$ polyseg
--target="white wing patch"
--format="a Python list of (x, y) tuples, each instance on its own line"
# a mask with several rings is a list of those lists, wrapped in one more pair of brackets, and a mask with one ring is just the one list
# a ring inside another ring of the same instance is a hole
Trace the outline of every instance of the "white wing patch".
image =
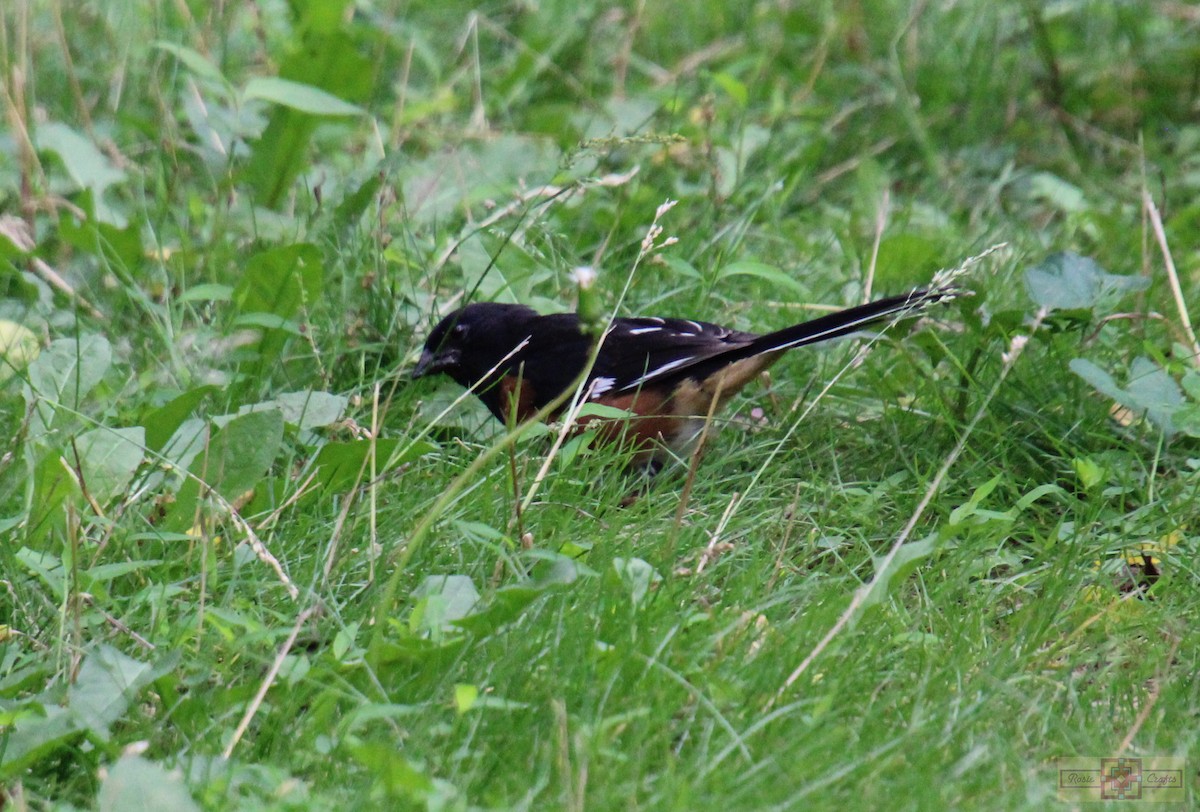
[(593, 382), (589, 399), (595, 400), (607, 392), (611, 390), (616, 383), (616, 379), (612, 377), (598, 377)]
[(663, 328), (656, 326), (650, 327), (643, 327), (629, 330), (629, 335), (639, 335), (647, 333), (656, 332), (660, 331)]
[(623, 390), (634, 388), (663, 374), (688, 363), (694, 360), (694, 356), (687, 356), (667, 363), (655, 369), (650, 371), (623, 387)]

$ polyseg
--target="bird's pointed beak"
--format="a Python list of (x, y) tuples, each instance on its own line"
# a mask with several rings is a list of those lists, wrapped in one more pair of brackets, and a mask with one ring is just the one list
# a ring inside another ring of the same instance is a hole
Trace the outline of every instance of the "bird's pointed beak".
[(414, 380), (425, 376), (431, 373), (435, 364), (435, 357), (429, 349), (424, 349), (416, 365), (411, 371), (410, 376)]
[(459, 354), (454, 350), (444, 350), (436, 355), (428, 349), (424, 349), (416, 365), (410, 373), (412, 380), (442, 372), (451, 367), (458, 362)]

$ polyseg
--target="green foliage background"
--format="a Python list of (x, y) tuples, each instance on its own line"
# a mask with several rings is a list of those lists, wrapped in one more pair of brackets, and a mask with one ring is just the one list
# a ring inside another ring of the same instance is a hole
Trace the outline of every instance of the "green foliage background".
[[(1188, 307), (1200, 286), (1200, 15), (1177, 2), (522, 2), (264, 2), (12, 0), (0, 8), (0, 505), (0, 807), (246, 809), (1045, 808), (1055, 802), (1057, 756), (1188, 756), (1199, 734), (1196, 647), (1200, 378)], [(1003, 242), (966, 280), (976, 295), (882, 338), (859, 363), (845, 344), (787, 359), (724, 414), (689, 487), (678, 470), (622, 508), (636, 481), (613, 450), (569, 444), (534, 485), (551, 442), (536, 430), (514, 441), (453, 386), (403, 377), (433, 322), (468, 297), (572, 309), (574, 267), (596, 266), (605, 305), (624, 314), (691, 316), (759, 332), (917, 284)], [(656, 215), (664, 232), (646, 256), (642, 242)], [(914, 514), (912, 540), (893, 547)]]

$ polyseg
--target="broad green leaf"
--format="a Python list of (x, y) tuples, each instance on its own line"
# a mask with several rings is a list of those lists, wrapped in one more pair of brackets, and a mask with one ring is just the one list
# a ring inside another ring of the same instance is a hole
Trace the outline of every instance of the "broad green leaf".
[(733, 276), (748, 276), (762, 279), (776, 286), (801, 296), (807, 294), (804, 286), (777, 267), (760, 262), (748, 260), (741, 260), (725, 266), (717, 272), (717, 277), (722, 279)]
[(1116, 295), (1144, 289), (1150, 280), (1140, 276), (1121, 276), (1107, 273), (1091, 259), (1071, 252), (1065, 252), (1050, 256), (1040, 264), (1025, 271), (1026, 286), (1032, 299), (1040, 306), (1052, 309), (1074, 309), (1091, 308)]
[(347, 748), (350, 754), (374, 780), (381, 791), (389, 798), (399, 798), (412, 802), (423, 802), (435, 789), (435, 784), (424, 768), (413, 763), (403, 755), (390, 743), (363, 741), (355, 738), (348, 741)]
[(1173, 416), (1173, 421), (1178, 430), (1192, 437), (1200, 437), (1200, 405), (1193, 403), (1187, 403), (1177, 409)]
[(728, 147), (718, 146), (713, 149), (713, 156), (716, 165), (715, 180), (716, 194), (722, 199), (730, 197), (735, 191), (741, 179), (742, 164), (736, 151)]
[(1081, 189), (1057, 176), (1046, 172), (1040, 172), (1030, 177), (1030, 186), (1031, 196), (1045, 201), (1062, 212), (1068, 214), (1085, 210), (1087, 206), (1085, 197)]
[(1060, 486), (1054, 483), (1044, 483), (1025, 494), (1016, 502), (1015, 507), (1017, 511), (1022, 511), (1043, 497), (1052, 494), (1061, 496), (1065, 495), (1064, 489)]
[(1183, 375), (1181, 385), (1183, 389), (1192, 400), (1200, 403), (1200, 373), (1194, 370), (1190, 370)]
[(285, 422), (303, 429), (310, 429), (328, 426), (341, 418), (348, 403), (347, 397), (316, 390), (305, 390), (277, 395), (275, 400), (283, 415)]
[(114, 764), (109, 767), (99, 789), (95, 805), (100, 812), (160, 812), (165, 809), (174, 812), (199, 812), (201, 808), (192, 798), (179, 772), (167, 770), (155, 763), (136, 755), (124, 755)]
[(967, 502), (953, 509), (949, 518), (949, 524), (953, 526), (958, 525), (977, 512), (980, 504), (1003, 480), (1003, 474), (998, 474), (991, 479), (976, 488)]
[(558, 463), (562, 468), (567, 469), (571, 467), (580, 453), (590, 448), (596, 437), (596, 430), (589, 430), (577, 434), (561, 447)]
[(490, 598), (486, 607), (479, 611), (473, 612), (453, 621), (457, 627), (477, 635), (492, 634), (521, 615), (523, 611), (541, 595), (545, 593), (545, 588), (516, 585), (501, 588)]
[(318, 391), (305, 390), (300, 392), (286, 393), (273, 399), (240, 407), (236, 413), (212, 418), (215, 425), (223, 426), (235, 417), (254, 412), (277, 410), (283, 415), (285, 423), (306, 431), (330, 425), (340, 418), (348, 401), (345, 397)]
[(107, 582), (141, 570), (154, 567), (164, 563), (159, 559), (140, 559), (135, 561), (121, 562), (109, 564), (102, 564), (88, 568), (85, 572), (86, 577), (93, 581), (100, 582)]
[(470, 710), (479, 697), (479, 690), (477, 686), (468, 684), (456, 684), (454, 687), (454, 704), (457, 712), (460, 716)]
[(1069, 364), (1070, 369), (1085, 380), (1101, 393), (1138, 414), (1143, 414), (1155, 425), (1169, 435), (1177, 430), (1172, 416), (1184, 403), (1184, 397), (1177, 382), (1164, 370), (1147, 358), (1139, 357), (1132, 364), (1125, 387), (1121, 387), (1110, 374), (1090, 361), (1081, 358), (1073, 359)]
[(209, 302), (226, 302), (232, 300), (233, 288), (228, 285), (211, 283), (197, 285), (186, 290), (177, 297), (176, 302), (183, 303), (196, 301)]
[(251, 614), (225, 607), (213, 606), (211, 610), (213, 620), (223, 627), (225, 632), (232, 633), (254, 635), (262, 634), (267, 630), (259, 618)]
[(278, 673), (283, 684), (289, 687), (294, 687), (304, 679), (310, 672), (312, 668), (312, 661), (305, 653), (285, 655)]
[[(345, 16), (338, 16), (345, 0), (292, 5), (306, 8), (304, 19), (322, 18), (323, 22), (313, 27), (305, 22), (298, 27), (304, 31), (303, 46), (290, 49), (279, 65), (279, 78), (269, 77), (253, 80), (246, 88), (246, 95), (267, 98), (274, 103), (267, 126), (253, 145), (250, 159), (245, 165), (246, 180), (259, 204), (274, 210), (286, 199), (297, 178), (314, 167), (310, 146), (322, 117), (332, 114), (358, 114), (362, 111), (352, 103), (371, 99), (379, 73), (375, 63), (360, 41), (345, 29)], [(328, 128), (324, 147), (336, 146), (331, 140), (341, 130)], [(324, 21), (327, 14), (338, 19), (328, 27)]]
[(526, 709), (530, 707), (529, 703), (512, 700), (501, 697), (491, 693), (482, 693), (473, 703), (472, 708), (480, 710), (485, 709), (507, 711), (514, 711)]
[(1106, 480), (1108, 473), (1106, 469), (1089, 457), (1076, 457), (1072, 461), (1076, 475), (1084, 489), (1091, 490)]
[(699, 281), (703, 279), (701, 272), (690, 263), (674, 255), (665, 255), (663, 258), (667, 266), (673, 272), (686, 278)]
[(876, 268), (876, 289), (896, 292), (923, 284), (943, 264), (941, 260), (946, 243), (945, 238), (935, 239), (914, 233), (902, 232), (884, 237), (880, 243)]
[(85, 485), (89, 494), (101, 503), (105, 502), (124, 492), (143, 459), (145, 452), (145, 431), (141, 426), (125, 428), (98, 428), (79, 435), (76, 444)]
[(68, 707), (81, 725), (102, 738), (107, 738), (109, 727), (123, 716), (137, 691), (153, 677), (154, 671), (150, 664), (132, 659), (113, 647), (102, 644), (86, 656), (75, 681), (68, 690)]
[(382, 467), (388, 456), (399, 443), (394, 439), (373, 440), (364, 440), (349, 442), (330, 442), (321, 447), (314, 461), (314, 466), (318, 471), (317, 481), (326, 487), (336, 491), (341, 491), (351, 487), (357, 482), (365, 481), (371, 474), (367, 463), (373, 447), (376, 455), (377, 465)]
[(26, 547), (22, 547), (14, 553), (15, 559), (44, 583), (56, 598), (61, 598), (65, 592), (64, 571), (62, 559), (57, 555), (47, 552), (34, 550)]
[(265, 331), (275, 331), (296, 336), (304, 335), (299, 323), (280, 315), (269, 313), (255, 312), (240, 315), (235, 318), (232, 324), (234, 329), (253, 328), (259, 328)]
[(1148, 358), (1140, 357), (1133, 361), (1125, 388), (1139, 406), (1144, 409), (1151, 420), (1167, 430), (1171, 430), (1171, 416), (1178, 407), (1184, 403), (1184, 397), (1179, 385), (1171, 375)]
[(485, 523), (461, 520), (455, 520), (453, 525), (464, 537), (472, 541), (488, 543), (509, 543), (505, 534), (499, 530)]
[(57, 528), (61, 529), (66, 518), (64, 505), (68, 499), (74, 499), (80, 496), (76, 475), (71, 464), (60, 454), (52, 451), (37, 461), (34, 469), (33, 498), (26, 526), (26, 543), (36, 548)]
[(193, 473), (228, 500), (233, 501), (259, 484), (270, 468), (278, 453), (282, 440), (284, 422), (278, 409), (248, 414), (234, 418), (214, 433), (210, 441), (207, 455), (199, 455), (192, 464)]
[(912, 573), (921, 562), (938, 550), (937, 535), (933, 535), (921, 541), (907, 543), (901, 546), (894, 557), (884, 566), (884, 558), (875, 558), (876, 577), (873, 586), (862, 603), (864, 609), (880, 604), (887, 598), (894, 586)]
[(633, 417), (635, 413), (629, 410), (592, 402), (588, 402), (581, 406), (577, 414), (577, 418), (594, 417), (608, 419), (618, 419)]
[(479, 602), (479, 594), (470, 577), (462, 575), (427, 576), (412, 594), (414, 598), (420, 599), (419, 611), (414, 611), (414, 621), (417, 628), (429, 631), (444, 631), (469, 614)]
[[(93, 216), (79, 221), (73, 216), (65, 216), (58, 221), (58, 236), (84, 254), (99, 258), (105, 265), (114, 264), (125, 273), (135, 276), (142, 273), (146, 260), (148, 247), (143, 242), (143, 230), (145, 223), (136, 219), (124, 225), (110, 223)], [(81, 192), (78, 199), (80, 207), (86, 214), (95, 212), (92, 191)]]
[(355, 5), (354, 0), (307, 0), (294, 4), (292, 13), (296, 15), (296, 22), (310, 35), (327, 36), (343, 32), (348, 9)]
[(186, 421), (167, 444), (163, 453), (169, 458), (177, 457), (188, 460), (188, 469), (192, 475), (183, 480), (166, 519), (159, 527), (166, 532), (188, 532), (201, 514), (199, 500), (202, 492), (201, 481), (231, 504), (239, 503), (242, 498), (260, 485), (278, 454), (283, 434), (283, 419), (277, 408), (228, 418), (220, 428), (210, 432), (208, 422), (193, 419)]
[(160, 40), (153, 43), (152, 47), (171, 54), (177, 58), (197, 77), (225, 87), (229, 89), (229, 83), (216, 65), (203, 55), (188, 47)]
[(159, 452), (185, 421), (206, 397), (219, 391), (219, 387), (210, 384), (197, 387), (177, 396), (164, 405), (147, 414), (143, 420), (145, 428), (145, 441), (148, 449)]
[(101, 381), (111, 365), (112, 351), (108, 340), (99, 335), (85, 335), (75, 339), (57, 339), (27, 367), (30, 392), (27, 390), (27, 400), (36, 403), (32, 433), (35, 437), (45, 433), (53, 422), (58, 405), (64, 406), (68, 413), (64, 419), (70, 420), (70, 412), (82, 410), (85, 396)]
[(16, 721), (11, 728), (0, 734), (3, 745), (0, 749), (0, 779), (8, 779), (20, 774), (39, 761), (43, 760), (79, 737), (81, 731), (72, 714), (64, 708), (51, 704), (45, 706), (45, 716), (26, 715)]
[(1078, 358), (1070, 361), (1068, 367), (1077, 375), (1086, 381), (1099, 392), (1114, 400), (1120, 401), (1126, 394), (1111, 375), (1094, 363), (1086, 359)]
[(634, 607), (640, 606), (645, 600), (653, 586), (662, 580), (661, 575), (647, 562), (639, 558), (629, 558), (615, 557), (612, 562), (613, 570), (628, 591)]
[(363, 109), (317, 87), (277, 77), (257, 77), (250, 80), (242, 91), (244, 99), (257, 99), (273, 103), (308, 114), (320, 116), (353, 116), (366, 114)]
[[(371, 474), (365, 466), (372, 447), (372, 441), (368, 440), (326, 443), (317, 454), (314, 464), (319, 470), (318, 481), (326, 487), (336, 491), (352, 487), (362, 471), (364, 478)], [(377, 470), (379, 474), (436, 450), (436, 446), (424, 441), (405, 444), (403, 452), (396, 455), (403, 441), (393, 438), (374, 440)]]
[(660, 110), (661, 100), (646, 95), (626, 96), (611, 95), (604, 103), (604, 108), (611, 120), (598, 124), (603, 130), (588, 135), (601, 136), (630, 136), (644, 131)]
[(739, 108), (743, 108), (747, 105), (749, 94), (746, 85), (727, 72), (719, 71), (712, 75), (712, 81), (724, 91), (736, 104)]
[(342, 722), (339, 727), (340, 731), (347, 733), (354, 733), (359, 729), (381, 719), (386, 720), (400, 719), (416, 715), (425, 711), (424, 707), (416, 705), (393, 703), (374, 703), (363, 700), (360, 704), (355, 705), (348, 709)]
[(264, 250), (250, 257), (233, 293), (233, 300), (242, 313), (269, 313), (292, 319), (304, 304), (315, 305), (321, 295), (323, 276), (320, 251), (314, 244), (298, 243)]
[(344, 661), (348, 653), (353, 649), (356, 653), (356, 657), (362, 653), (362, 649), (356, 645), (355, 639), (361, 625), (357, 621), (349, 624), (343, 628), (339, 629), (332, 642), (331, 649), (334, 659), (340, 662)]
[(532, 574), (532, 585), (538, 588), (545, 588), (549, 586), (570, 584), (582, 577), (589, 577), (599, 575), (596, 571), (586, 565), (581, 558), (592, 548), (592, 543), (580, 540), (564, 543), (559, 551), (533, 549), (525, 552), (523, 557), (539, 562)]
[(315, 131), (317, 119), (311, 116), (292, 109), (278, 108), (274, 112), (270, 123), (255, 146), (253, 155), (246, 167), (247, 183), (255, 192), (255, 200), (267, 208), (274, 209), (284, 200), (299, 174), (312, 165), (308, 152), (310, 142)]
[(940, 645), (942, 640), (940, 636), (924, 632), (911, 631), (909, 632), (902, 632), (892, 636), (892, 640), (898, 645), (914, 645), (926, 647)]
[(268, 249), (251, 257), (234, 291), (233, 298), (241, 313), (235, 321), (236, 326), (255, 326), (265, 331), (258, 349), (263, 367), (278, 357), (289, 334), (300, 335), (300, 330), (294, 319), (304, 307), (315, 306), (320, 300), (324, 278), (320, 252), (314, 245), (302, 243)]
[(483, 297), (497, 301), (537, 303), (535, 289), (538, 283), (550, 278), (552, 274), (548, 267), (523, 247), (500, 243), (493, 235), (480, 232), (469, 237), (459, 246), (458, 257), (463, 273), (467, 279), (480, 281), (479, 294)]
[(181, 471), (189, 470), (195, 458), (204, 450), (210, 435), (210, 427), (207, 421), (197, 418), (190, 418), (184, 420), (164, 444), (160, 451), (163, 458), (171, 466)]
[[(409, 629), (403, 628), (398, 638), (383, 643), (377, 651), (368, 651), (366, 659), (374, 667), (382, 667), (389, 663), (400, 662), (417, 665), (435, 672), (449, 667), (452, 663), (458, 661), (467, 639), (466, 635), (455, 635), (446, 639), (433, 640), (413, 635)], [(410, 619), (409, 626), (421, 626), (415, 617)], [(444, 636), (439, 630), (438, 636)], [(423, 608), (418, 604), (418, 609)]]
[[(503, 135), (480, 144), (466, 144), (446, 149), (419, 161), (411, 162), (403, 171), (403, 195), (408, 215), (420, 223), (432, 225), (490, 200), (507, 199), (518, 188), (548, 181), (560, 155), (545, 140), (513, 135)], [(464, 239), (463, 248), (471, 241)], [(518, 247), (510, 245), (505, 251)]]
[(36, 140), (38, 149), (55, 153), (63, 163), (72, 181), (81, 189), (91, 191), (96, 217), (100, 221), (120, 227), (125, 225), (126, 219), (110, 207), (104, 198), (109, 187), (124, 182), (127, 176), (125, 172), (113, 166), (109, 160), (90, 140), (67, 125), (57, 122), (48, 122), (39, 125), (36, 130)]
[(348, 190), (335, 209), (335, 216), (338, 223), (344, 227), (350, 227), (356, 224), (368, 207), (376, 198), (383, 185), (385, 171), (380, 170), (371, 172), (369, 176), (355, 189)]
[[(152, 531), (130, 534), (126, 539), (131, 542), (150, 541), (163, 542), (194, 542), (195, 538), (194, 534), (169, 532), (157, 528)], [(181, 586), (169, 586), (167, 587), (154, 587), (155, 591), (165, 595), (181, 594), (184, 590)], [(149, 559), (151, 563), (158, 564), (157, 559)]]

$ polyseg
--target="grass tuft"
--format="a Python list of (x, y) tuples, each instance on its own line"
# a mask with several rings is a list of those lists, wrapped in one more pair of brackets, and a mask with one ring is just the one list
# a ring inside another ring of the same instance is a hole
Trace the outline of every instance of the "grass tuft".
[[(1196, 515), (1200, 494), (1200, 353), (1189, 305), (1197, 297), (1196, 16), (1181, 4), (768, 4), (536, 3), (48, 4), (0, 3), (0, 422), (9, 441), (0, 446), (0, 807), (19, 809), (600, 809), (1047, 808), (1059, 800), (1058, 757), (1186, 758), (1198, 738)], [(466, 299), (523, 302), (545, 312), (576, 310), (581, 268), (594, 269), (581, 305), (590, 323), (632, 314), (697, 318), (764, 333), (836, 308), (935, 284), (971, 292), (876, 336), (791, 354), (710, 418), (702, 450), (651, 481), (629, 470), (629, 452), (572, 439), (583, 391), (567, 392), (565, 421), (504, 427), (456, 386), (406, 376), (432, 324)], [(1194, 806), (1195, 764), (1183, 767), (1177, 807)]]

